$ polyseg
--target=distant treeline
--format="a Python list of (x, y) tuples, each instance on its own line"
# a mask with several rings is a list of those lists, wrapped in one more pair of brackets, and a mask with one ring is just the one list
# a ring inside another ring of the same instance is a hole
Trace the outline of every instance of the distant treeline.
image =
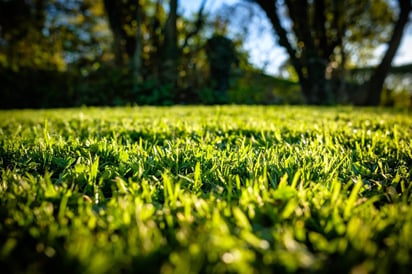
[(0, 108), (4, 109), (17, 108), (46, 108), (90, 106), (156, 105), (189, 104), (286, 104), (304, 104), (304, 99), (300, 91), (299, 85), (295, 82), (266, 75), (260, 72), (235, 72), (229, 79), (230, 86), (227, 93), (223, 95), (212, 88), (205, 86), (198, 89), (176, 89), (171, 86), (163, 85), (154, 81), (145, 81), (136, 85), (130, 75), (116, 68), (110, 67), (102, 67), (84, 76), (79, 73), (67, 71), (63, 72), (42, 70), (21, 70), (17, 72), (10, 70), (0, 70), (1, 95)]
[[(189, 104), (304, 104), (305, 100), (298, 83), (290, 80), (273, 77), (258, 71), (249, 71), (238, 70), (232, 73), (228, 79), (229, 85), (227, 93), (222, 94), (206, 84), (196, 88), (185, 88), (177, 89), (169, 85), (165, 85), (155, 81), (146, 81), (136, 84), (127, 71), (123, 71), (115, 67), (103, 66), (83, 76), (79, 71), (65, 71), (24, 69), (17, 72), (12, 70), (0, 69), (1, 96), (0, 109), (23, 108), (48, 108), (90, 106), (158, 105)], [(392, 68), (383, 93), (382, 105), (390, 106), (411, 106), (411, 65), (403, 65)], [(353, 89), (352, 93), (347, 93), (340, 97), (342, 104), (355, 104), (360, 92), (357, 88), (363, 80), (372, 69), (366, 68), (349, 70), (346, 86), (347, 90)]]

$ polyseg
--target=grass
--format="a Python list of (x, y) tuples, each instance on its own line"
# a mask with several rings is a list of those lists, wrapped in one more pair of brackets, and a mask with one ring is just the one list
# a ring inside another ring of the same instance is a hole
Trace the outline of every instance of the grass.
[(275, 273), (408, 273), (412, 267), (412, 116), (406, 111), (383, 109), (225, 106), (221, 107), (190, 107), (92, 108), (61, 110), (0, 111), (0, 268), (7, 273)]

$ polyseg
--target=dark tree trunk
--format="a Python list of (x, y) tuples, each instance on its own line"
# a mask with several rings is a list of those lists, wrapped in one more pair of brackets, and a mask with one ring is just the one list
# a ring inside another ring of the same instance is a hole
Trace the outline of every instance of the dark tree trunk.
[(141, 15), (142, 15), (141, 11), (142, 7), (140, 6), (140, 2), (141, 1), (137, 0), (136, 15), (137, 28), (136, 31), (136, 43), (132, 60), (132, 64), (131, 65), (133, 73), (133, 79), (135, 84), (135, 88), (142, 80), (142, 53), (143, 43), (141, 27)]
[(161, 35), (162, 25), (159, 16), (161, 8), (162, 2), (161, 0), (157, 0), (155, 6), (155, 14), (152, 19), (149, 26), (150, 28), (150, 32), (152, 36), (150, 40), (152, 47), (151, 45), (152, 50), (150, 52), (150, 63), (149, 61), (150, 66), (145, 65), (145, 71), (150, 78), (158, 80), (160, 79), (161, 69), (161, 64), (162, 58), (161, 54), (162, 46), (161, 39)]
[(256, 3), (263, 9), (270, 21), (278, 38), (279, 44), (286, 49), (292, 64), (298, 76), (302, 92), (308, 104), (315, 105), (333, 104), (335, 101), (334, 95), (326, 76), (326, 69), (329, 62), (329, 57), (332, 53), (337, 41), (328, 41), (326, 37), (325, 24), (325, 5), (323, 0), (319, 0), (315, 1), (316, 17), (312, 22), (309, 17), (309, 6), (308, 1), (284, 0), (288, 9), (290, 17), (293, 23), (293, 31), (298, 41), (296, 48), (293, 46), (288, 37), (288, 33), (281, 24), (280, 19), (277, 13), (276, 1), (270, 0), (255, 0)]
[(320, 58), (317, 59), (313, 58), (314, 59), (309, 59), (311, 63), (306, 67), (308, 67), (307, 86), (302, 87), (303, 92), (305, 96), (307, 103), (313, 105), (319, 105), (334, 104), (334, 98), (330, 86), (325, 74), (326, 69), (327, 65), (327, 61)]
[(108, 16), (109, 25), (113, 35), (113, 49), (115, 56), (115, 62), (117, 66), (122, 66), (124, 63), (123, 57), (122, 42), (122, 32), (121, 5), (121, 1), (113, 0), (104, 0), (104, 4), (106, 12)]
[(108, 17), (109, 25), (113, 35), (114, 40), (113, 43), (113, 49), (115, 56), (115, 63), (120, 67), (124, 66), (127, 60), (131, 65), (136, 51), (137, 41), (136, 34), (130, 34), (125, 31), (125, 26), (131, 27), (141, 19), (137, 14), (139, 2), (135, 0), (125, 0), (121, 1), (115, 0), (104, 0), (104, 6)]
[(162, 80), (167, 84), (171, 84), (176, 87), (177, 81), (177, 72), (178, 59), (179, 55), (177, 41), (177, 0), (170, 0), (170, 8), (168, 17), (164, 29), (165, 33), (163, 49), (164, 63), (163, 62)]
[(365, 88), (367, 93), (366, 100), (361, 104), (366, 105), (371, 105), (369, 106), (379, 105), (381, 101), (381, 95), (383, 88), (384, 82), (390, 70), (392, 61), (399, 47), (403, 34), (404, 29), (407, 23), (408, 23), (409, 15), (412, 9), (412, 4), (410, 0), (398, 0), (399, 4), (400, 12), (398, 19), (394, 27), (393, 33), (384, 56), (380, 64), (376, 68), (373, 73), (369, 81), (365, 84), (363, 88)]

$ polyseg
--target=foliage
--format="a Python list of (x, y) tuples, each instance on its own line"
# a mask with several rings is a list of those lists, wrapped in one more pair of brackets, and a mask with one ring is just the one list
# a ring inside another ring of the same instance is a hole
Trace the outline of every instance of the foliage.
[[(209, 75), (209, 66), (205, 47), (207, 39), (214, 28), (211, 17), (205, 10), (206, 1), (202, 1), (196, 14), (189, 16), (178, 15), (178, 1), (171, 1), (168, 9), (162, 1), (154, 0), (137, 1), (133, 0), (121, 1), (46, 1), (42, 0), (30, 1), (13, 0), (0, 2), (0, 77), (5, 96), (1, 107), (57, 107), (61, 106), (147, 104), (195, 103), (201, 101), (197, 95), (200, 90), (207, 90), (213, 87)], [(206, 99), (207, 103), (228, 102), (216, 96), (212, 101)], [(219, 80), (226, 84), (228, 74)], [(240, 39), (235, 46), (240, 47)], [(209, 56), (214, 51), (209, 48)], [(67, 90), (71, 94), (64, 94)]]
[(55, 71), (22, 69), (18, 72), (7, 70), (0, 70), (0, 81), (2, 84), (2, 100), (0, 103), (0, 108), (6, 109), (15, 108), (48, 108), (82, 106), (122, 106), (138, 104), (141, 105), (170, 105), (174, 103), (179, 103), (178, 99), (171, 87), (166, 85), (162, 85), (155, 81), (146, 81), (136, 85), (129, 76), (128, 72), (111, 66), (102, 66), (96, 69), (87, 69), (88, 75), (82, 76), (72, 71), (64, 72), (59, 72)]
[(114, 66), (102, 65), (82, 67), (86, 75), (81, 75), (75, 71), (71, 70), (64, 72), (45, 70), (20, 69), (18, 72), (0, 69), (0, 81), (2, 85), (2, 99), (0, 103), (0, 109), (25, 108), (54, 108), (61, 107), (94, 106), (162, 105), (183, 104), (204, 104), (208, 105), (228, 103), (241, 104), (303, 104), (304, 100), (297, 83), (269, 76), (255, 70), (245, 67), (232, 72), (228, 80), (230, 89), (225, 96), (208, 87), (205, 82), (204, 75), (192, 75), (188, 78), (200, 78), (196, 86), (186, 85), (185, 79), (181, 79), (181, 83), (184, 88), (178, 91), (171, 85), (163, 84), (155, 79), (149, 79), (136, 84), (130, 76), (128, 71)]
[(77, 91), (73, 90), (73, 83), (77, 80), (73, 74), (56, 71), (45, 70), (20, 69), (18, 72), (11, 70), (0, 69), (1, 97), (0, 108), (38, 108), (65, 107), (74, 106), (76, 101)]
[(388, 273), (410, 273), (412, 259), (412, 164), (412, 122), (410, 113), (398, 110), (373, 109), (293, 107), (167, 107), (91, 108), (32, 111), (0, 111), (0, 268), (7, 273), (137, 273), (193, 273), (228, 272), (251, 273), (329, 273), (333, 272)]
[(210, 71), (210, 77), (212, 82), (214, 82), (213, 88), (223, 97), (226, 96), (227, 91), (229, 88), (229, 78), (231, 73), (232, 65), (238, 63), (237, 56), (234, 43), (229, 39), (222, 35), (215, 35), (207, 40), (206, 46), (206, 50), (207, 58), (209, 63)]
[(293, 82), (289, 80), (273, 77), (256, 70), (254, 71), (247, 71), (242, 73), (234, 78), (232, 86), (229, 92), (229, 101), (238, 104), (304, 104), (305, 100), (297, 82)]
[(109, 34), (105, 20), (102, 20), (103, 13), (102, 4), (98, 1), (73, 1), (69, 3), (62, 1), (51, 1), (39, 0), (31, 1), (14, 0), (10, 1), (0, 1), (0, 67), (17, 71), (22, 69), (55, 70), (61, 71), (66, 70), (69, 64), (76, 63), (81, 64), (107, 61), (108, 48), (107, 46)]

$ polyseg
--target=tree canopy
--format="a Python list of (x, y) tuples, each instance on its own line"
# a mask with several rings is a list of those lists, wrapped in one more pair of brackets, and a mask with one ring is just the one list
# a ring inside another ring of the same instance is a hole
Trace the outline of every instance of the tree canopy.
[[(380, 103), (382, 88), (409, 19), (411, 8), (411, 1), (367, 0), (300, 1), (294, 0), (244, 0), (213, 11), (207, 9), (207, 0), (199, 1), (196, 11), (190, 15), (182, 12), (181, 2), (177, 0), (101, 0), (97, 1), (85, 0), (64, 1), (60, 0), (0, 0), (0, 79), (4, 99), (1, 107), (8, 107), (94, 105), (143, 104), (204, 103), (237, 102), (235, 97), (251, 103), (280, 102), (301, 102), (294, 99), (290, 101), (278, 98), (278, 91), (283, 82), (271, 77), (263, 76), (263, 71), (251, 65), (247, 51), (243, 48), (248, 38), (248, 34), (260, 28), (253, 22), (254, 9), (263, 11), (268, 19), (281, 47), (285, 49), (289, 59), (286, 64), (290, 64), (294, 70), (306, 103), (313, 104), (353, 103), (375, 105)], [(357, 67), (367, 64), (374, 56), (375, 49), (382, 45), (387, 45), (382, 58), (377, 67), (368, 70), (368, 76), (354, 88), (352, 79)], [(265, 88), (253, 90), (252, 78), (273, 82)], [(239, 12), (238, 6), (247, 7), (251, 12)], [(291, 98), (301, 98), (290, 93)], [(265, 95), (257, 95), (264, 90)]]

